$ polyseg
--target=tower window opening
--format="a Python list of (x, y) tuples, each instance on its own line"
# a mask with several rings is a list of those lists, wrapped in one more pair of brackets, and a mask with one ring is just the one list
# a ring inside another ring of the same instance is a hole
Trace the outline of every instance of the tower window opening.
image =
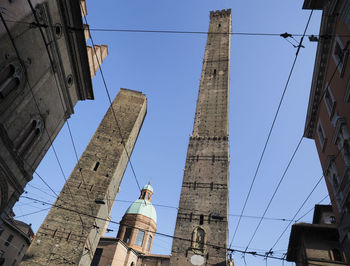
[(200, 215), (200, 223), (199, 221), (200, 225), (203, 225), (204, 217), (203, 215)]
[(11, 233), (10, 235), (7, 239), (5, 243), (5, 246), (9, 246), (14, 237)]
[(152, 240), (152, 236), (149, 236), (147, 247), (147, 251), (150, 251)]
[(214, 69), (213, 74), (215, 78), (216, 76), (216, 69)]
[(135, 242), (136, 245), (138, 246), (142, 246), (145, 233), (144, 231), (140, 230), (138, 230), (137, 235)]
[(125, 243), (129, 243), (130, 242), (131, 232), (132, 231), (131, 228), (126, 228), (125, 234), (124, 235), (123, 240)]
[(95, 167), (94, 165), (93, 171), (97, 171), (97, 170), (99, 167), (100, 163), (98, 162), (96, 162)]
[(220, 22), (218, 25), (218, 28), (222, 27), (221, 26)]

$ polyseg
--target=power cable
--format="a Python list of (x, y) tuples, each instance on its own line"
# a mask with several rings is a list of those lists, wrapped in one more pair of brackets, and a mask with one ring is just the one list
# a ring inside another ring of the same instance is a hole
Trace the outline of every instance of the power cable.
[[(24, 198), (42, 203), (49, 205), (53, 207), (65, 210), (71, 212), (78, 213), (81, 215), (96, 219), (97, 219), (108, 222), (114, 224), (120, 225), (120, 222), (115, 222), (117, 221), (110, 220), (103, 218), (78, 211), (77, 210), (68, 208), (61, 205), (59, 205), (41, 200), (26, 196), (22, 196)], [(237, 249), (228, 248), (224, 246), (215, 245), (210, 243), (206, 243), (205, 245), (220, 249), (224, 249), (229, 251), (232, 252), (236, 252), (244, 254), (247, 254), (260, 257), (266, 257), (266, 254), (260, 254), (259, 252), (253, 251), (245, 251)], [(188, 239), (179, 237), (177, 237), (167, 234), (158, 232), (154, 232), (149, 230), (145, 230), (144, 228), (134, 227), (136, 226), (129, 226), (128, 224), (128, 227), (136, 229), (141, 229), (144, 231), (151, 232), (157, 235), (174, 239), (177, 239), (189, 242), (192, 242), (192, 239)], [(273, 256), (269, 257), (269, 258), (281, 260), (282, 260), (282, 258)]]
[[(99, 69), (103, 82), (104, 86), (107, 96), (113, 116), (121, 138), (121, 142), (123, 146), (128, 159), (128, 161), (137, 185), (140, 192), (141, 192), (141, 188), (139, 184), (137, 176), (131, 161), (130, 156), (125, 144), (124, 138), (115, 113), (112, 103), (111, 97), (109, 91), (107, 87), (106, 81), (102, 70), (101, 63), (98, 57), (92, 35), (90, 35), (90, 39), (92, 44), (92, 47), (96, 56), (98, 67), (99, 65)], [(80, 8), (84, 15), (84, 19), (86, 24), (89, 25), (86, 16), (85, 12), (80, 3)], [(147, 205), (145, 200), (144, 200), (146, 205)]]
[[(312, 211), (316, 208), (314, 207), (312, 207), (312, 208), (305, 213), (305, 214), (298, 218), (295, 222), (296, 223), (300, 221), (302, 219)], [(317, 204), (319, 204), (323, 202), (323, 201), (329, 197), (327, 194), (326, 196), (321, 199)]]
[[(50, 63), (53, 72), (55, 68), (53, 60), (51, 55), (49, 49), (48, 50), (49, 45), (46, 39), (43, 31), (41, 27), (39, 27), (40, 32), (42, 40), (44, 43), (46, 50)], [(66, 120), (67, 127), (69, 132), (69, 134), (74, 152), (77, 162), (79, 168), (80, 168), (80, 164), (77, 152), (75, 143), (73, 137), (69, 122), (70, 121)], [(67, 112), (66, 111), (64, 106), (65, 106), (63, 101), (61, 92), (59, 88), (58, 81), (56, 75), (54, 74), (53, 76), (55, 80), (56, 87), (59, 97), (63, 113)], [(30, 0), (27, 0), (28, 3), (35, 19), (36, 23), (39, 23), (39, 19)], [(83, 175), (81, 171), (79, 171), (82, 180), (85, 185), (86, 183), (83, 176)], [(66, 182), (66, 183), (70, 192), (69, 184)], [(89, 193), (86, 193), (88, 198), (90, 197)], [(73, 194), (70, 191), (71, 195)], [(66, 178), (65, 181), (67, 181)]]
[[(48, 202), (41, 200), (26, 196), (23, 196), (24, 198), (35, 201), (45, 204), (50, 205), (53, 207), (65, 210), (70, 212), (79, 213), (79, 214), (104, 221), (114, 224), (120, 225), (120, 223), (115, 221), (106, 219), (88, 214), (72, 209), (64, 207), (61, 205), (57, 205), (53, 203)], [(260, 253), (256, 251), (250, 251), (237, 249), (227, 248), (224, 246), (215, 245), (210, 243), (206, 243), (205, 245), (220, 249), (224, 249), (231, 252), (235, 252), (243, 254), (253, 255), (254, 256), (266, 258), (267, 254), (273, 254), (275, 253), (270, 250), (269, 252)], [(178, 237), (173, 236), (168, 234), (146, 230), (142, 228), (137, 227), (128, 225), (128, 227), (136, 229), (141, 229), (148, 232), (151, 232), (157, 235), (174, 239), (177, 239), (189, 242), (192, 242), (192, 239), (189, 239)], [(269, 259), (274, 259), (283, 261), (285, 257), (268, 256)], [(315, 264), (311, 263), (310, 265), (317, 265), (319, 264)]]
[[(301, 206), (293, 217), (292, 220), (296, 219), (295, 218), (303, 207), (314, 191), (325, 175), (325, 171), (323, 171), (323, 174), (318, 181), (302, 204)], [(330, 86), (341, 62), (342, 61), (339, 61), (334, 70), (329, 81), (328, 82), (328, 86)], [(290, 222), (280, 235), (274, 244), (271, 249), (273, 249), (275, 246), (279, 241), (290, 225), (292, 223)], [(317, 106), (317, 110), (318, 109), (325, 95), (327, 90), (325, 89), (321, 95), (319, 100), (316, 106)], [(303, 136), (304, 135), (310, 125), (310, 124), (311, 119), (305, 127), (304, 132)], [(338, 157), (342, 150), (343, 149), (339, 150), (334, 159), (334, 160)], [(343, 50), (344, 51), (345, 51), (350, 43), (348, 41), (346, 45)]]
[[(284, 98), (284, 96), (288, 87), (289, 83), (291, 77), (298, 57), (300, 49), (308, 27), (313, 13), (313, 9), (310, 13), (305, 29), (300, 41), (294, 60), (287, 79), (284, 89), (279, 102), (278, 107), (275, 113), (267, 138), (265, 142), (264, 147), (254, 174), (251, 184), (242, 209), (241, 211), (241, 215), (243, 215), (249, 198), (256, 179), (261, 164), (268, 144), (278, 115)], [(231, 246), (233, 242), (235, 237), (241, 221), (241, 217), (240, 217), (236, 226), (230, 245)], [(294, 156), (300, 146), (301, 140), (300, 140), (298, 144), (297, 148), (293, 154), (292, 158), (294, 158)], [(287, 169), (287, 171), (291, 162), (291, 160), (288, 165)], [(282, 181), (282, 180), (281, 180), (279, 184), (278, 187)], [(285, 174), (284, 173), (283, 178), (281, 179), (283, 179)], [(275, 194), (276, 193), (274, 193), (273, 198)]]
[(47, 207), (49, 208), (40, 209), (40, 210), (28, 213), (17, 216), (15, 216), (16, 220), (17, 218), (21, 218), (27, 216), (28, 216), (39, 213), (45, 211), (49, 210), (51, 207)]
[[(25, 64), (23, 64), (23, 60), (22, 60), (16, 45), (14, 42), (13, 38), (9, 29), (0, 11), (0, 17), (2, 21), (8, 35), (11, 41), (11, 43), (15, 51), (16, 55), (18, 59), (24, 67), (24, 71), (26, 80), (26, 82), (30, 90), (33, 100), (34, 104), (38, 111), (41, 116), (42, 116), (42, 111), (41, 113), (40, 108), (36, 99), (34, 95), (33, 89), (30, 83), (29, 82), (27, 71)], [(54, 147), (53, 142), (49, 133), (46, 127), (44, 125), (44, 131), (46, 132), (48, 139), (53, 151), (60, 169), (64, 179), (65, 179), (66, 182), (66, 178), (61, 164), (56, 151)], [(79, 215), (81, 222), (84, 228), (84, 224), (80, 216)], [(23, 160), (25, 163), (29, 165), (25, 160)], [(46, 181), (45, 184), (47, 184)]]
[[(164, 30), (142, 29), (131, 29), (109, 28), (90, 28), (89, 26), (88, 30), (91, 31), (100, 32), (135, 33), (149, 33), (172, 34), (201, 35), (214, 34), (223, 34), (227, 35), (227, 34), (239, 36), (250, 36), (271, 37), (284, 37), (285, 33), (280, 33), (258, 32), (219, 32), (197, 31), (175, 30)], [(312, 37), (323, 38), (327, 39), (335, 36), (331, 34), (307, 34), (293, 33), (291, 34), (287, 33), (289, 37), (301, 37), (303, 36), (308, 37)], [(6, 22), (22, 24), (28, 25), (32, 27), (40, 27), (44, 28), (53, 27), (44, 23), (28, 22), (7, 19)], [(67, 29), (74, 31), (82, 31), (86, 30), (85, 28), (67, 27)], [(350, 37), (350, 34), (339, 34), (336, 36), (342, 37)]]

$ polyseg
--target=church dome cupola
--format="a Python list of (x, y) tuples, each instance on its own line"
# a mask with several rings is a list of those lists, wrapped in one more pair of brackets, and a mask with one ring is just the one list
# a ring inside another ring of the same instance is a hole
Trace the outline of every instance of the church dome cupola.
[(139, 252), (146, 254), (150, 254), (156, 228), (157, 217), (155, 208), (152, 204), (153, 188), (149, 183), (143, 187), (140, 194), (140, 197), (132, 203), (126, 211), (120, 223), (117, 237), (120, 239), (128, 246)]
[(152, 201), (151, 200), (153, 193), (153, 188), (150, 183), (150, 182), (142, 188), (140, 198), (138, 199), (143, 199), (148, 201)]

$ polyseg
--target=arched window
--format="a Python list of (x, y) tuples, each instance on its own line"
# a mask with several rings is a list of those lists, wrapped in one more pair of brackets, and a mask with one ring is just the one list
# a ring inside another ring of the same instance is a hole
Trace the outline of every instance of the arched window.
[(0, 99), (2, 99), (9, 95), (11, 92), (18, 88), (23, 78), (24, 75), (22, 67), (20, 63), (15, 61), (7, 66), (0, 70)]
[(197, 227), (193, 230), (192, 239), (192, 248), (198, 251), (202, 252), (204, 251), (205, 239), (205, 231), (201, 227)]
[(17, 151), (20, 155), (24, 155), (29, 149), (32, 145), (39, 137), (44, 127), (43, 122), (40, 118), (36, 118), (31, 121), (24, 129), (16, 139), (14, 142), (14, 146)]

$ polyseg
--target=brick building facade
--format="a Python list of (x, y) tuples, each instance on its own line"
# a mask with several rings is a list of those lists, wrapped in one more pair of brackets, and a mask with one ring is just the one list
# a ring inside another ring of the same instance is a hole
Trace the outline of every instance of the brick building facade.
[(313, 220), (312, 224), (308, 223), (297, 223), (292, 226), (288, 248), (287, 257), (286, 256), (287, 261), (295, 262), (296, 266), (313, 265), (326, 266), (349, 265), (346, 261), (343, 250), (339, 242), (339, 235), (336, 224), (336, 220), (332, 210), (332, 206), (328, 205), (316, 205), (315, 207)]
[(303, 9), (311, 9), (322, 10), (322, 17), (314, 70), (307, 115), (304, 136), (315, 140), (316, 145), (328, 190), (330, 196), (338, 227), (340, 240), (344, 248), (348, 261), (350, 260), (350, 139), (350, 84), (349, 45), (350, 41), (349, 37), (350, 31), (350, 1), (344, 0), (326, 1), (304, 0)]

